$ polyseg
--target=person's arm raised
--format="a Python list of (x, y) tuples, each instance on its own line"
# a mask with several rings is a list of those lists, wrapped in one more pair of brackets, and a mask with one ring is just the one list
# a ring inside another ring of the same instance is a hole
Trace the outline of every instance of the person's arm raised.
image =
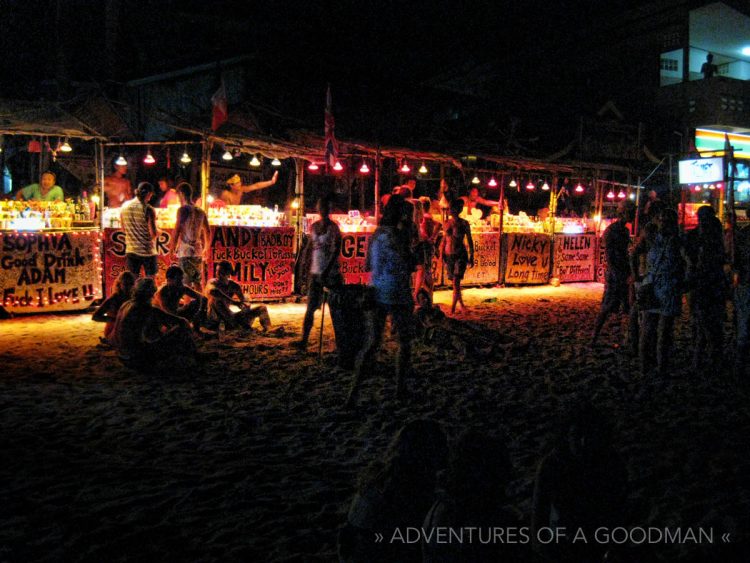
[(242, 186), (242, 192), (246, 193), (267, 188), (275, 184), (278, 178), (278, 171), (275, 171), (271, 179), (272, 180), (257, 182), (247, 186)]

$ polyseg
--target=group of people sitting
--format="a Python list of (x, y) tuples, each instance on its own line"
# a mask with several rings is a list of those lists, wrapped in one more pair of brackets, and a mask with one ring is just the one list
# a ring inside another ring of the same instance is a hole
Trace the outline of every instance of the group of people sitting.
[(137, 278), (131, 271), (124, 271), (119, 276), (113, 293), (94, 311), (93, 320), (106, 323), (102, 343), (114, 347), (127, 365), (139, 369), (153, 369), (163, 362), (178, 358), (199, 361), (212, 356), (199, 353), (196, 346), (196, 336), (220, 333), (224, 330), (250, 329), (255, 319), (259, 319), (262, 331), (266, 332), (272, 325), (265, 305), (251, 307), (246, 303), (239, 284), (230, 279), (233, 269), (228, 261), (218, 263), (216, 278), (209, 281), (203, 294), (183, 283), (184, 273), (180, 266), (172, 265), (166, 270), (166, 283), (158, 288), (153, 277)]
[[(612, 528), (624, 524), (627, 480), (624, 463), (613, 446), (609, 424), (597, 409), (584, 402), (568, 413), (561, 427), (562, 431), (538, 464), (530, 518), (526, 518), (511, 505), (506, 493), (507, 487), (514, 478), (514, 469), (504, 439), (471, 428), (460, 434), (451, 448), (441, 424), (427, 420), (415, 420), (405, 425), (396, 435), (384, 456), (378, 458), (362, 474), (344, 525), (339, 532), (339, 560), (351, 563), (369, 561), (477, 562), (533, 560), (532, 552), (548, 561), (601, 561), (612, 546), (593, 541), (596, 527)], [(571, 530), (569, 538), (546, 543), (542, 528)], [(581, 528), (589, 542), (572, 542), (574, 530)], [(461, 534), (461, 541), (456, 537), (446, 541), (449, 534)], [(442, 483), (437, 474), (443, 469)], [(418, 529), (420, 537), (413, 537)]]

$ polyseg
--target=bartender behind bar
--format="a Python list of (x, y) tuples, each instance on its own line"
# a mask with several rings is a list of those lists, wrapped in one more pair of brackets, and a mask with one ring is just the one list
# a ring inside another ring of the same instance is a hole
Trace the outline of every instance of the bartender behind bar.
[(62, 188), (55, 184), (56, 178), (55, 174), (50, 171), (46, 171), (41, 176), (40, 183), (30, 184), (16, 192), (15, 197), (16, 200), (21, 200), (58, 201), (64, 201), (64, 194)]
[(278, 171), (276, 171), (271, 180), (258, 182), (248, 185), (243, 185), (239, 176), (235, 174), (226, 181), (228, 189), (223, 191), (220, 196), (223, 201), (229, 205), (240, 205), (243, 194), (273, 186), (276, 182), (278, 178)]

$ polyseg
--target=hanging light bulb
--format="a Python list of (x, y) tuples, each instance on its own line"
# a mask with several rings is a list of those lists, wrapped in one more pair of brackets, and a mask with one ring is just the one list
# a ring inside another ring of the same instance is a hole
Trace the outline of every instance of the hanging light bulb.
[(67, 138), (66, 138), (61, 146), (59, 150), (66, 153), (70, 152), (73, 150), (70, 144), (69, 143)]
[(474, 174), (476, 175), (472, 178), (471, 183), (475, 185), (480, 183), (481, 182), (478, 176), (478, 175)]
[(541, 189), (544, 191), (549, 191), (550, 189), (550, 187), (546, 181), (545, 181), (542, 186)]
[(492, 187), (496, 187), (497, 186), (497, 182), (493, 176), (489, 181), (488, 184), (488, 186)]
[(127, 166), (127, 161), (124, 156), (121, 153), (115, 161), (115, 164), (119, 166)]
[(620, 190), (617, 195), (618, 199), (624, 199), (626, 196), (625, 192), (621, 189)]
[(613, 190), (610, 190), (606, 195), (607, 198), (609, 199), (613, 199), (615, 198), (615, 194)]
[(530, 179), (526, 186), (526, 189), (531, 191), (535, 189), (535, 185), (534, 184)]
[(257, 167), (259, 167), (261, 164), (260, 160), (258, 159), (257, 155), (253, 155), (253, 157), (250, 162), (250, 166)]
[(312, 171), (316, 171), (319, 170), (319, 166), (314, 162), (311, 162), (308, 166), (308, 170)]
[(156, 161), (152, 154), (151, 155), (150, 147), (147, 151), (147, 155), (145, 156), (143, 160), (144, 164), (151, 165), (155, 163)]
[(343, 170), (343, 166), (341, 165), (340, 161), (337, 160), (334, 165), (333, 168), (334, 171), (339, 171)]
[(406, 161), (404, 161), (402, 166), (400, 167), (400, 171), (402, 174), (406, 174), (410, 172), (411, 170)]
[(584, 188), (582, 184), (580, 182), (576, 185), (575, 190), (575, 192), (579, 194), (584, 192)]
[(281, 162), (278, 158), (274, 158), (271, 163), (271, 165), (275, 167), (279, 167), (281, 166)]
[(700, 192), (701, 190), (701, 186), (699, 185), (695, 185), (694, 190), (696, 192)]
[(710, 184), (708, 189), (711, 190), (715, 190), (715, 188), (714, 184)]
[(229, 161), (233, 159), (233, 156), (231, 152), (227, 149), (225, 149), (225, 151), (222, 156), (222, 159), (226, 161)]
[(509, 187), (513, 187), (514, 189), (518, 185), (515, 179), (513, 177), (509, 183)]
[(300, 198), (294, 198), (291, 203), (291, 208), (297, 210), (295, 209), (299, 209), (300, 204), (299, 199)]
[(184, 164), (189, 164), (191, 161), (191, 159), (186, 149), (180, 159), (180, 162)]
[(428, 172), (428, 170), (424, 163), (422, 163), (418, 171), (421, 174), (427, 174)]
[(364, 160), (359, 170), (360, 173), (364, 174), (368, 174), (370, 171), (370, 170), (366, 162)]

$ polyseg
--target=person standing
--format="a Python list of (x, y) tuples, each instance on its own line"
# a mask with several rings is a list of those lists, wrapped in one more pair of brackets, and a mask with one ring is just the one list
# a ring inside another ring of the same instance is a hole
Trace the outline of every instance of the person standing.
[(705, 80), (713, 77), (717, 71), (717, 65), (713, 64), (713, 54), (708, 53), (706, 57), (706, 62), (704, 62), (701, 68), (701, 72)]
[[(467, 267), (472, 268), (474, 264), (474, 246), (469, 223), (459, 216), (463, 209), (464, 201), (459, 198), (450, 201), (450, 216), (445, 225), (445, 235), (442, 245), (442, 252), (447, 271), (448, 278), (453, 281), (453, 292), (451, 314), (455, 314), (457, 304), (461, 304), (461, 311), (467, 310), (462, 298), (461, 282)], [(468, 243), (468, 254), (464, 240)]]
[(628, 258), (628, 250), (630, 242), (630, 232), (626, 224), (634, 219), (634, 207), (630, 201), (623, 201), (618, 205), (617, 218), (604, 232), (602, 238), (605, 248), (607, 267), (605, 278), (605, 288), (599, 313), (596, 320), (591, 345), (594, 346), (607, 319), (613, 313), (617, 314), (620, 310), (627, 315), (629, 308), (628, 281), (630, 273), (630, 264)]
[(171, 252), (177, 256), (180, 267), (184, 273), (186, 285), (199, 292), (202, 290), (204, 253), (209, 244), (210, 229), (206, 213), (192, 203), (193, 191), (189, 183), (184, 182), (178, 185), (177, 190), (180, 200), (181, 206), (178, 210), (175, 227), (171, 241)]
[(41, 175), (40, 182), (31, 184), (17, 191), (15, 195), (15, 200), (40, 201), (64, 201), (64, 193), (61, 187), (56, 184), (56, 177), (54, 173), (50, 171), (46, 171)]
[(374, 302), (367, 314), (367, 332), (364, 345), (357, 356), (355, 363), (355, 371), (346, 406), (351, 407), (356, 405), (360, 383), (364, 375), (371, 373), (382, 337), (387, 317), (391, 317), (399, 341), (399, 349), (396, 367), (397, 375), (397, 397), (402, 397), (406, 391), (405, 380), (411, 368), (411, 342), (414, 330), (413, 310), (414, 304), (411, 287), (411, 275), (415, 268), (415, 260), (411, 251), (412, 221), (411, 209), (400, 195), (393, 195), (384, 209), (381, 223), (371, 239), (366, 260), (366, 269), (371, 272), (370, 285)]
[(325, 287), (335, 287), (341, 284), (343, 280), (339, 268), (339, 257), (341, 250), (342, 238), (340, 229), (336, 222), (329, 219), (333, 201), (330, 196), (323, 196), (318, 203), (318, 209), (321, 219), (313, 224), (311, 228), (310, 239), (311, 256), (310, 275), (308, 279), (308, 292), (307, 307), (303, 323), (303, 335), (297, 346), (302, 350), (306, 349), (313, 324), (315, 311), (320, 307), (323, 301)]
[(656, 220), (659, 228), (653, 245), (647, 255), (647, 273), (643, 283), (652, 283), (656, 304), (642, 306), (642, 324), (640, 333), (639, 350), (641, 371), (644, 375), (653, 363), (653, 356), (656, 356), (657, 375), (666, 376), (669, 372), (669, 362), (672, 349), (675, 319), (681, 312), (685, 267), (682, 255), (682, 245), (679, 238), (677, 213), (672, 209), (665, 209)]
[(115, 165), (114, 169), (114, 173), (104, 178), (104, 191), (107, 197), (106, 205), (110, 208), (120, 208), (124, 203), (132, 198), (132, 189), (130, 181), (127, 176), (127, 165)]
[(435, 254), (436, 244), (441, 231), (442, 224), (433, 219), (430, 213), (431, 204), (429, 198), (420, 198), (415, 206), (422, 206), (421, 220), (418, 225), (419, 231), (418, 260), (414, 286), (415, 301), (418, 293), (422, 290), (427, 292), (431, 301), (434, 285), (432, 269), (432, 264)]
[(141, 182), (136, 189), (136, 196), (124, 204), (121, 210), (121, 220), (123, 229), (125, 233), (127, 269), (139, 278), (142, 267), (146, 276), (153, 277), (157, 271), (157, 260), (156, 243), (157, 233), (154, 210), (148, 202), (154, 194), (154, 188), (149, 182)]

